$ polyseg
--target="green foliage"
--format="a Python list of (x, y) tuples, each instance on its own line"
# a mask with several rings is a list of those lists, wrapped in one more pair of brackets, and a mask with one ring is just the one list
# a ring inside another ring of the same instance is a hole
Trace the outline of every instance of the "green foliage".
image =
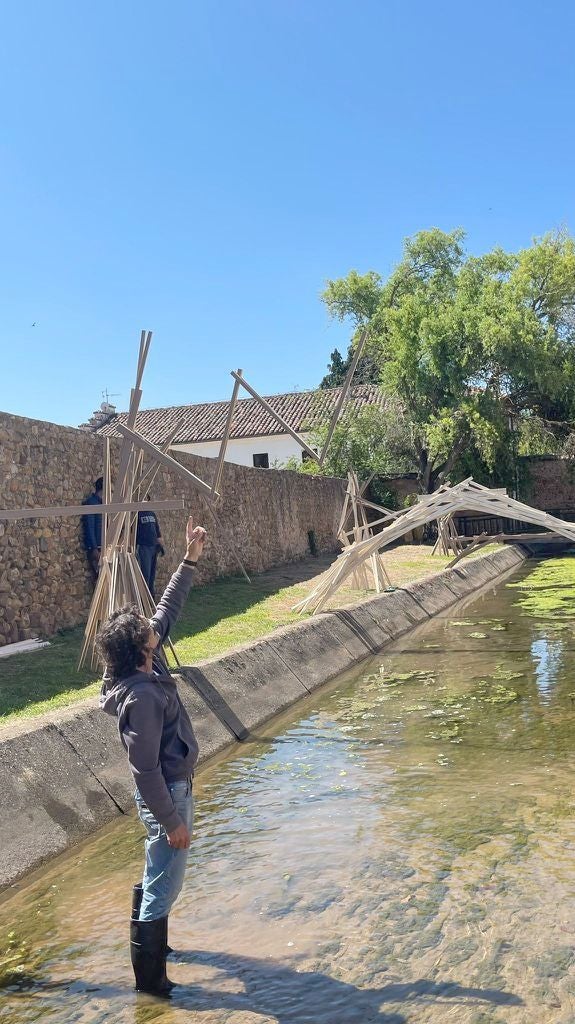
[[(409, 445), (409, 438), (405, 436), (405, 423), (391, 402), (387, 408), (371, 406), (355, 411), (351, 409), (340, 419), (334, 431), (324, 465), (326, 475), (345, 476), (349, 470), (355, 470), (362, 479), (371, 475), (390, 475), (409, 471), (411, 467), (410, 461), (405, 452)], [(326, 436), (327, 426), (316, 432), (312, 444), (317, 447), (322, 446)]]
[(519, 419), (517, 428), (518, 436), (517, 453), (523, 456), (549, 454), (557, 454), (560, 448), (560, 443), (556, 434), (550, 429), (542, 418), (531, 414), (523, 413)]
[[(422, 491), (432, 490), (460, 466), (464, 457), (478, 457), (487, 473), (493, 472), (500, 458), (502, 444), (509, 444), (509, 416), (518, 418), (522, 432), (518, 443), (532, 451), (539, 441), (549, 451), (550, 434), (557, 435), (574, 413), (575, 357), (575, 243), (565, 233), (549, 234), (515, 255), (498, 249), (479, 257), (468, 256), (463, 249), (464, 233), (459, 229), (448, 234), (433, 228), (405, 241), (403, 258), (385, 283), (374, 271), (362, 276), (353, 270), (346, 278), (328, 282), (323, 298), (332, 316), (370, 327), (370, 355), (378, 365), (383, 389), (402, 410), (406, 440), (405, 457), (414, 461)], [(537, 419), (543, 429), (535, 430)]]
[(327, 367), (328, 372), (321, 381), (320, 388), (325, 389), (334, 388), (340, 386), (344, 383), (349, 361), (344, 359), (337, 348), (331, 353), (330, 362)]
[[(344, 382), (354, 354), (353, 342), (349, 347), (347, 356), (344, 360), (337, 347), (331, 354), (328, 372), (320, 384), (320, 389), (328, 389), (342, 386)], [(355, 370), (353, 381), (354, 385), (369, 384), (375, 384), (379, 383), (380, 374), (379, 367), (375, 360), (369, 356), (364, 355), (359, 360)]]

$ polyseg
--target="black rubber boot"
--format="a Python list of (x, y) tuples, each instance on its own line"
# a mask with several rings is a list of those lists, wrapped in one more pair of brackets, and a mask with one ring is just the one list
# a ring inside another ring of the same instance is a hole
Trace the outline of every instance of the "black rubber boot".
[[(132, 920), (138, 920), (143, 896), (143, 885), (139, 883), (133, 886), (131, 916)], [(166, 956), (168, 956), (175, 951), (167, 944), (167, 917), (166, 919)]]
[(140, 910), (143, 894), (143, 887), (141, 883), (139, 883), (133, 886), (132, 899), (131, 918), (138, 921)]
[(132, 919), (130, 923), (130, 942), (131, 960), (134, 971), (137, 991), (168, 998), (174, 985), (166, 976), (166, 946), (167, 918), (150, 921), (141, 921)]

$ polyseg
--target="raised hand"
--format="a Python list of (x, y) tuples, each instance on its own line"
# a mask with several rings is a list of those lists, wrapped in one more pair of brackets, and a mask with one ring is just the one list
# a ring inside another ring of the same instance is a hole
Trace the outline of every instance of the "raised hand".
[(190, 515), (186, 528), (186, 541), (187, 547), (186, 558), (193, 561), (197, 561), (201, 556), (207, 535), (206, 531), (203, 527), (199, 526), (194, 527), (193, 522), (193, 517)]

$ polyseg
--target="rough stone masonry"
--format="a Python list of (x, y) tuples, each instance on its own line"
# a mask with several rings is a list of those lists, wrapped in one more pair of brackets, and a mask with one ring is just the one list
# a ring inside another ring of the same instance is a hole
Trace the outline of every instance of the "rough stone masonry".
[[(336, 534), (345, 488), (344, 480), (306, 476), (287, 471), (263, 470), (225, 464), (217, 512), (229, 532), (248, 572), (259, 572), (285, 562), (298, 560), (309, 554), (308, 532), (314, 530), (318, 553), (338, 550)], [(0, 645), (39, 636), (49, 636), (59, 629), (85, 622), (93, 589), (81, 541), (81, 518), (57, 518), (0, 523)], [(93, 482), (102, 472), (103, 438), (76, 429), (0, 413), (0, 508), (13, 508), (78, 504), (91, 492)], [(211, 521), (204, 500), (169, 469), (159, 471), (151, 493), (155, 499), (184, 496), (188, 512), (208, 528), (210, 539), (201, 567), (199, 583), (238, 572), (233, 556)], [(167, 555), (158, 564), (157, 590), (161, 590), (180, 558), (187, 511), (158, 513)], [(215, 460), (178, 453), (177, 460), (210, 484), (215, 467)], [(112, 441), (113, 458), (117, 458), (120, 442)]]

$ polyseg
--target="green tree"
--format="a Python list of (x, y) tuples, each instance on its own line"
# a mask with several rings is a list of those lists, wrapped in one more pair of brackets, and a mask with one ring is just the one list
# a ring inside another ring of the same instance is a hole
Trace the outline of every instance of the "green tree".
[[(343, 385), (353, 357), (354, 348), (353, 341), (348, 348), (347, 356), (345, 360), (337, 348), (331, 353), (330, 362), (327, 367), (328, 371), (320, 383), (320, 389), (334, 388)], [(355, 370), (353, 381), (354, 385), (361, 384), (378, 384), (380, 375), (379, 367), (376, 361), (368, 355), (363, 355), (359, 360)]]
[(337, 387), (343, 384), (349, 364), (349, 359), (345, 360), (336, 347), (331, 354), (329, 363), (327, 369), (328, 371), (320, 383), (320, 389), (328, 389)]
[(369, 354), (378, 366), (382, 387), (402, 416), (406, 441), (405, 456), (413, 459), (421, 491), (432, 491), (466, 461), (478, 456), (487, 472), (494, 471), (503, 449), (517, 444), (510, 441), (510, 426), (521, 417), (538, 417), (547, 432), (561, 432), (573, 418), (575, 373), (575, 244), (563, 231), (535, 241), (531, 247), (514, 254), (498, 249), (479, 257), (465, 254), (463, 230), (446, 233), (434, 228), (407, 239), (401, 261), (386, 282), (375, 271), (361, 276), (353, 270), (346, 278), (328, 282), (323, 298), (332, 315), (342, 320), (350, 319), (356, 327), (370, 325)]

